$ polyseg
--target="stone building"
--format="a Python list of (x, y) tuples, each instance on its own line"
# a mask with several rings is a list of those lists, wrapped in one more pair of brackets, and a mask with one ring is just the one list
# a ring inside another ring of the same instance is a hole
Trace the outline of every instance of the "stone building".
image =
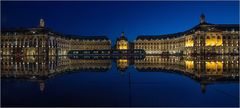
[(117, 37), (116, 45), (116, 49), (119, 50), (128, 50), (129, 48), (129, 43), (127, 38), (125, 36), (123, 31), (121, 35), (118, 39)]
[(200, 17), (200, 24), (199, 24), (192, 28), (186, 31), (172, 34), (160, 35), (152, 36), (154, 35), (142, 35), (138, 36), (134, 42), (134, 49), (143, 49), (145, 50), (147, 54), (182, 54), (186, 55), (199, 54), (239, 54), (239, 24), (215, 24), (207, 23), (204, 16), (203, 13)]
[(111, 49), (111, 41), (105, 36), (83, 36), (65, 35), (58, 33), (57, 33), (53, 31), (48, 28), (45, 28), (45, 24), (43, 18), (42, 20), (41, 18), (40, 23), (38, 28), (30, 28), (24, 29), (26, 28), (12, 29), (2, 29), (1, 34), (1, 49), (0, 51), (1, 55), (54, 55), (67, 55), (68, 51), (71, 50), (96, 50), (94, 49), (104, 50)]

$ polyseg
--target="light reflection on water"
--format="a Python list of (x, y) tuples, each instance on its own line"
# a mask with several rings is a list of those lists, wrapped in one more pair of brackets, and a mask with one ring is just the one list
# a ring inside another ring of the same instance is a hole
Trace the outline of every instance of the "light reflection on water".
[(1, 61), (2, 106), (7, 106), (238, 106), (239, 96), (238, 98), (239, 82), (239, 56), (217, 56), (207, 57), (199, 56), (195, 57), (185, 56), (146, 56), (144, 59), (138, 58), (137, 59), (124, 57), (113, 59), (104, 59), (100, 57), (71, 59), (66, 56), (48, 56), (50, 57), (40, 56), (17, 57), (9, 56), (2, 56)]

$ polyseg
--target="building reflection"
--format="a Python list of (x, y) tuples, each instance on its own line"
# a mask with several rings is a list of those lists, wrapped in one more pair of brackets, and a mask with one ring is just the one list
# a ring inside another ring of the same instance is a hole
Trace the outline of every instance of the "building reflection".
[(104, 71), (108, 70), (111, 66), (111, 60), (107, 60), (101, 59), (102, 60), (86, 59), (69, 59), (68, 57), (64, 56), (58, 56), (60, 57), (52, 56), (47, 57), (43, 56), (34, 56), (20, 57), (8, 56), (4, 56), (0, 59), (2, 59), (1, 66), (2, 76), (5, 77), (23, 77), (27, 78), (34, 77), (36, 78), (53, 76), (62, 72), (68, 71), (72, 71), (76, 70), (81, 71)]
[[(130, 59), (126, 57), (115, 59), (117, 68), (120, 73), (124, 74), (130, 65), (135, 65), (136, 70), (140, 72), (148, 72), (152, 71), (159, 72), (170, 72), (178, 74), (187, 76), (200, 83), (202, 91), (204, 92), (206, 88), (206, 85), (219, 82), (238, 82), (239, 74), (239, 56), (213, 56), (215, 57), (198, 56), (194, 57), (190, 56), (147, 56), (143, 59)], [(12, 79), (22, 79), (33, 80), (39, 83), (39, 87), (40, 91), (44, 91), (45, 85), (45, 80), (53, 78), (59, 75), (75, 72), (106, 72), (111, 68), (112, 64), (112, 59), (97, 59), (94, 57), (91, 59), (71, 59), (66, 56), (2, 56), (1, 61), (1, 78)]]
[(129, 63), (130, 60), (126, 59), (119, 59), (115, 61), (117, 61), (117, 69), (121, 72), (122, 72), (126, 71), (127, 67), (128, 69)]
[(152, 71), (161, 72), (172, 72), (188, 76), (196, 81), (200, 82), (202, 91), (203, 93), (205, 90), (205, 86), (208, 84), (220, 82), (238, 82), (239, 76), (239, 56), (217, 56), (211, 57), (199, 56), (195, 57), (189, 56), (147, 56), (142, 60), (136, 60), (134, 61), (136, 69), (140, 72), (148, 72)]
[(73, 72), (105, 72), (111, 68), (111, 60), (100, 59), (96, 60), (92, 59), (69, 59), (68, 57), (64, 56), (23, 56), (25, 57), (17, 56), (2, 56), (1, 59), (1, 78), (9, 79), (13, 78), (14, 79), (18, 79), (33, 80), (38, 82), (40, 87), (40, 91), (43, 91), (45, 87), (45, 80), (52, 78), (56, 77), (55, 76)]
[(125, 71), (126, 72), (130, 65), (134, 65), (134, 61), (136, 60), (140, 60), (145, 59), (139, 56), (138, 58), (137, 56), (134, 58), (130, 58), (125, 56), (121, 56), (123, 57), (116, 59), (116, 65), (118, 70), (122, 75)]
[(39, 88), (41, 92), (44, 91), (45, 87), (45, 81), (43, 80), (39, 80)]

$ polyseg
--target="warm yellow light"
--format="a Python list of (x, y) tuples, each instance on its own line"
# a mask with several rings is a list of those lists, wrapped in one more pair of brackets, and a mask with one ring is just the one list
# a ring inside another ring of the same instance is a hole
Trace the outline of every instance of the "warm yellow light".
[(187, 69), (189, 70), (194, 69), (194, 62), (192, 61), (185, 61), (186, 70)]
[(193, 47), (194, 43), (194, 41), (192, 37), (187, 37), (185, 43), (185, 47)]
[(119, 59), (118, 61), (117, 59), (117, 64), (119, 68), (124, 68), (128, 67), (128, 60), (126, 59)]
[(189, 40), (187, 41), (185, 46), (188, 47), (192, 47), (194, 43), (192, 40)]
[(35, 55), (36, 53), (36, 49), (34, 48), (28, 48), (27, 51), (27, 55)]
[(127, 49), (128, 49), (127, 46), (120, 46), (119, 48), (120, 50)]
[(207, 36), (207, 38), (205, 40), (205, 46), (222, 46), (222, 42), (223, 44), (222, 39), (222, 35), (220, 34), (217, 35), (216, 33), (210, 33), (212, 34), (208, 33)]
[(118, 62), (121, 63), (127, 63), (129, 61), (126, 59), (119, 59)]
[(220, 62), (216, 61), (218, 62), (206, 62), (206, 72), (207, 74), (216, 75), (222, 74), (223, 68), (223, 64), (224, 63)]
[(122, 40), (118, 42), (117, 45), (117, 49), (123, 50), (127, 50), (128, 48), (128, 42), (124, 40)]
[(217, 40), (216, 46), (222, 46), (223, 41), (222, 40), (222, 36), (219, 36), (219, 38)]
[(9, 55), (10, 54), (9, 51), (10, 50), (4, 49), (3, 50), (3, 55)]

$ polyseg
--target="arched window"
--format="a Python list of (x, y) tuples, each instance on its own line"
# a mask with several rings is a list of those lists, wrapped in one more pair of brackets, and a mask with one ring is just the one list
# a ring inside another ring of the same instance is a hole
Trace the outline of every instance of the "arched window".
[(207, 36), (207, 39), (210, 39), (210, 36)]

